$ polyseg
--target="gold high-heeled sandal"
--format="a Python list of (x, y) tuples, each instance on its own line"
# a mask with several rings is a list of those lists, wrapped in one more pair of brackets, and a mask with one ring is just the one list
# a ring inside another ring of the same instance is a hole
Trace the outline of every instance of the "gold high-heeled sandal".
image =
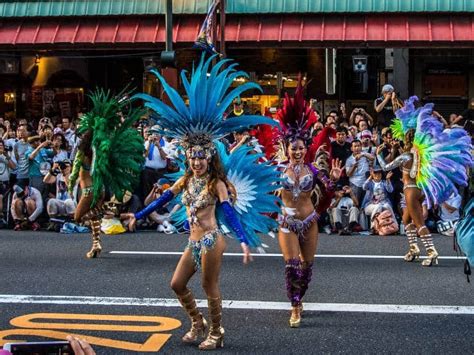
[(208, 298), (208, 307), (209, 317), (211, 325), (210, 324), (209, 332), (207, 337), (199, 346), (199, 350), (213, 350), (217, 348), (223, 348), (224, 344), (223, 340), (225, 331), (221, 324), (222, 312), (222, 302), (221, 298)]
[(300, 305), (293, 307), (292, 306), (292, 310), (291, 315), (289, 320), (289, 324), (291, 328), (297, 328), (300, 326), (301, 322), (301, 314), (302, 306), (300, 303)]
[(405, 253), (404, 260), (405, 261), (410, 262), (417, 261), (419, 258), (420, 254), (420, 250), (417, 244), (412, 244), (411, 243), (410, 248), (406, 255)]
[(182, 337), (182, 341), (186, 343), (191, 343), (196, 341), (200, 338), (205, 338), (205, 332), (207, 327), (207, 323), (202, 314), (198, 311), (196, 303), (192, 293), (189, 289), (186, 294), (182, 295), (178, 295), (178, 299), (191, 320), (191, 329)]
[[(426, 226), (423, 226), (418, 229), (418, 233), (420, 234), (420, 238), (422, 241), (424, 246), (425, 246), (427, 254), (427, 258), (426, 259), (422, 261), (421, 265), (429, 267), (433, 265), (433, 264), (437, 265), (438, 263), (438, 257), (439, 255), (433, 244), (433, 239), (431, 234)], [(420, 231), (424, 229), (428, 232), (428, 233), (421, 235)]]
[(427, 248), (427, 258), (423, 260), (421, 264), (422, 266), (431, 267), (433, 264), (438, 265), (438, 259), (439, 255), (437, 251), (434, 247), (429, 247), (431, 248)]
[(101, 241), (100, 236), (100, 220), (92, 220), (91, 223), (92, 237), (92, 241), (93, 241), (91, 250), (86, 254), (87, 258), (97, 258), (100, 254), (102, 250), (102, 248), (100, 242)]

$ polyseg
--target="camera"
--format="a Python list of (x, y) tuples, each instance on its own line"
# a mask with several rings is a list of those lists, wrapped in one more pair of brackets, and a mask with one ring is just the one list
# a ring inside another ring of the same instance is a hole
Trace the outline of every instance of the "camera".
[(13, 188), (13, 189), (16, 194), (18, 198), (23, 199), (25, 196), (25, 192), (23, 188), (18, 185), (15, 185)]

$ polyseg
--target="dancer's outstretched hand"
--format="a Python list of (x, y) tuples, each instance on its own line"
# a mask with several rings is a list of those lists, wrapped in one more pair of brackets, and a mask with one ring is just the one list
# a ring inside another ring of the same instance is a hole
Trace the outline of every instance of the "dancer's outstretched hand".
[(332, 165), (330, 174), (330, 178), (334, 181), (340, 180), (339, 179), (342, 173), (342, 161), (336, 158), (332, 160)]
[(243, 262), (244, 264), (248, 264), (249, 262), (253, 261), (253, 258), (250, 252), (250, 249), (247, 244), (243, 243), (241, 243), (241, 245), (243, 252), (244, 256), (243, 257)]

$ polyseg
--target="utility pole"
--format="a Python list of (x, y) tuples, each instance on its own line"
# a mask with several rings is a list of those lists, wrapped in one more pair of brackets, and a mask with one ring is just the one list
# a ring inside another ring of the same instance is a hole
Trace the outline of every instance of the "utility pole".
[[(166, 0), (166, 11), (165, 15), (166, 35), (165, 51), (161, 52), (161, 72), (163, 76), (169, 85), (176, 89), (178, 85), (178, 78), (176, 66), (176, 54), (173, 50), (173, 17), (172, 0)], [(161, 99), (165, 102), (169, 104), (169, 99), (162, 90), (161, 95)]]
[(222, 57), (226, 58), (225, 34), (225, 26), (226, 20), (225, 15), (225, 10), (226, 0), (220, 0), (219, 8), (220, 16), (220, 46), (219, 51), (222, 55)]

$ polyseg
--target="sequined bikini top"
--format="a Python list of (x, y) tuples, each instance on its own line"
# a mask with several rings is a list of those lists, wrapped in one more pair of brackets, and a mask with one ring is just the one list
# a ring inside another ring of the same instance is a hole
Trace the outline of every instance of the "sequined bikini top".
[[(292, 192), (294, 200), (297, 200), (301, 192), (310, 192), (314, 187), (314, 176), (311, 170), (304, 166), (309, 173), (297, 179), (298, 181), (293, 180), (286, 172), (286, 169), (283, 173), (282, 187), (286, 190)], [(301, 167), (296, 167), (293, 169), (295, 176), (299, 175), (301, 171)]]
[(198, 210), (206, 207), (210, 205), (216, 205), (216, 198), (210, 194), (207, 188), (208, 177), (196, 177), (192, 176), (189, 180), (186, 188), (182, 196), (182, 202), (185, 206), (189, 208), (190, 216), (190, 223), (198, 223), (196, 214)]

